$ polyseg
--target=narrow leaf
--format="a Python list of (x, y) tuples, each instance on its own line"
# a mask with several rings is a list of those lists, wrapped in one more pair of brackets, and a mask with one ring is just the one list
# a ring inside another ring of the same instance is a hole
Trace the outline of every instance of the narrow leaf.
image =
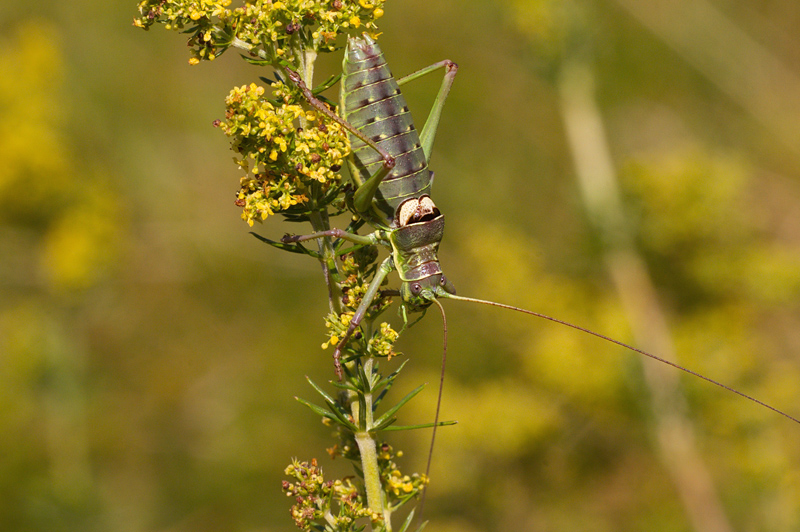
[(334, 387), (354, 392), (358, 392), (358, 390), (351, 382), (347, 380), (341, 381), (331, 381), (331, 383)]
[(337, 420), (337, 418), (332, 412), (298, 397), (294, 397), (297, 401), (311, 409), (312, 411), (321, 416), (333, 420)]
[(286, 244), (282, 242), (273, 241), (254, 232), (249, 233), (261, 241), (274, 247), (289, 252), (309, 255), (318, 259), (320, 258), (319, 253), (304, 247), (299, 243)]
[(377, 384), (375, 388), (377, 389), (383, 387), (381, 391), (377, 396), (373, 403), (373, 412), (386, 395), (394, 383), (396, 378), (405, 365), (409, 361), (406, 359), (395, 371)]
[[(434, 425), (434, 423), (424, 423), (426, 424), (410, 425), (405, 425), (401, 426), (395, 425), (387, 427), (381, 430), (388, 431), (413, 430), (415, 429), (432, 428)], [(437, 427), (456, 425), (458, 421), (452, 420), (450, 421), (441, 421), (436, 424)]]
[(330, 418), (336, 420), (351, 430), (357, 430), (356, 426), (350, 421), (348, 412), (331, 396), (310, 379), (311, 378), (306, 377), (307, 380), (318, 393), (323, 396), (330, 411), (336, 418)]
[(327, 89), (334, 85), (342, 77), (342, 73), (337, 75), (333, 75), (328, 78), (325, 82), (314, 88), (312, 92), (317, 95)]
[(382, 421), (374, 426), (372, 430), (375, 431), (387, 430), (389, 426), (393, 424), (396, 420), (398, 418), (394, 417), (392, 417)]
[(393, 510), (396, 510), (400, 508), (413, 499), (418, 495), (414, 493), (410, 493), (402, 497), (398, 500), (397, 504), (393, 505)]
[(403, 398), (402, 398), (398, 404), (391, 408), (379, 418), (375, 421), (374, 425), (377, 426), (383, 423), (387, 419), (391, 417), (406, 403), (416, 395), (423, 389), (425, 385), (424, 384), (419, 386), (410, 392)]
[(377, 384), (376, 387), (377, 388), (384, 386), (390, 387), (400, 372), (408, 362), (408, 358), (402, 362), (400, 366), (393, 372)]
[(271, 66), (273, 63), (267, 60), (255, 58), (241, 54), (240, 53), (240, 57), (250, 64), (256, 66)]
[(335, 417), (337, 421), (350, 430), (354, 432), (358, 431), (358, 427), (351, 421), (348, 414), (335, 404), (328, 403), (329, 410)]
[(337, 403), (336, 399), (330, 395), (320, 387), (307, 376), (306, 375), (306, 380), (310, 383), (313, 388), (329, 402), (335, 404)]
[(401, 527), (398, 532), (406, 532), (410, 526), (413, 520), (415, 514), (415, 510), (413, 508), (409, 513), (406, 519)]

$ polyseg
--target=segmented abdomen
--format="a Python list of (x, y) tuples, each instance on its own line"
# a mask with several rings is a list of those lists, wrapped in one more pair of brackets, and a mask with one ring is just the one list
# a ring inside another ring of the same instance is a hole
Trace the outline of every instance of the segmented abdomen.
[[(343, 118), (395, 158), (395, 167), (382, 182), (376, 197), (378, 208), (385, 214), (387, 226), (392, 221), (396, 209), (404, 200), (430, 193), (431, 176), (419, 138), (404, 98), (386, 63), (383, 55), (377, 44), (366, 35), (362, 38), (349, 39), (344, 61), (341, 91), (341, 101)], [(363, 182), (380, 169), (383, 161), (379, 153), (355, 136), (350, 135), (351, 149)]]

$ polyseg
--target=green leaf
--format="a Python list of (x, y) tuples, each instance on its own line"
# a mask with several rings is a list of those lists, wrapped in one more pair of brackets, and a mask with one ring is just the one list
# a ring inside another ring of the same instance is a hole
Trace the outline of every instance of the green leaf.
[(322, 412), (325, 414), (320, 414), (327, 418), (338, 422), (350, 430), (357, 431), (358, 429), (355, 425), (349, 418), (349, 413), (331, 396), (310, 379), (306, 377), (307, 380), (318, 393), (323, 396), (329, 411), (327, 411), (318, 406), (298, 398), (299, 401), (318, 413)]
[(366, 402), (364, 394), (358, 392), (359, 408), (359, 412), (362, 413), (358, 416), (359, 418), (359, 430), (363, 431), (367, 430), (366, 423), (366, 419), (367, 415), (362, 414), (366, 412)]
[(379, 426), (384, 423), (386, 419), (390, 418), (406, 403), (421, 391), (425, 386), (424, 384), (419, 386), (410, 392), (403, 398), (400, 401), (400, 402), (390, 409), (374, 422), (374, 426)]
[(340, 407), (334, 403), (326, 402), (329, 409), (329, 412), (317, 406), (298, 398), (298, 401), (305, 404), (310, 407), (317, 407), (311, 409), (317, 412), (317, 408), (323, 412), (323, 416), (334, 421), (336, 421), (348, 429), (354, 432), (358, 431), (358, 427), (350, 420), (348, 414)]
[[(432, 428), (434, 425), (434, 423), (427, 423), (423, 424), (413, 425), (395, 426), (390, 426), (380, 430), (387, 431), (391, 431), (412, 430), (426, 428)], [(435, 424), (438, 427), (449, 426), (457, 424), (458, 422), (454, 420), (448, 421), (441, 421)]]
[(411, 493), (404, 496), (399, 499), (397, 503), (393, 505), (393, 510), (397, 510), (416, 497), (419, 492), (415, 493)]
[(298, 243), (286, 244), (282, 242), (273, 241), (254, 232), (249, 233), (261, 241), (279, 249), (290, 252), (309, 255), (315, 258), (319, 259), (320, 257), (319, 253), (305, 248), (302, 244)]
[(406, 360), (402, 362), (400, 366), (393, 372), (385, 378), (376, 384), (376, 389), (385, 385), (389, 389), (400, 372), (408, 362), (408, 358)]
[(335, 398), (330, 395), (320, 387), (306, 375), (306, 380), (310, 383), (313, 388), (329, 402), (334, 404), (337, 402)]
[(260, 66), (264, 67), (269, 66), (273, 66), (274, 62), (267, 60), (251, 57), (240, 53), (240, 57), (250, 64), (256, 66)]
[(395, 380), (399, 373), (404, 367), (408, 360), (407, 358), (395, 371), (384, 379), (378, 382), (375, 387), (377, 389), (383, 387), (383, 388), (376, 398), (373, 403), (373, 410), (375, 410), (378, 405), (388, 392), (394, 383)]
[(374, 390), (371, 386), (371, 378), (366, 373), (363, 364), (358, 364), (356, 370), (357, 368), (357, 381), (364, 384), (366, 386), (363, 390), (364, 393), (371, 392)]
[(417, 532), (422, 532), (429, 522), (430, 521), (425, 521), (414, 531)]
[(389, 428), (397, 419), (396, 417), (392, 417), (382, 421), (374, 426), (372, 430), (375, 431), (390, 430)]
[(325, 82), (324, 82), (313, 89), (312, 93), (318, 96), (322, 92), (326, 90), (332, 86), (340, 80), (343, 74), (331, 75)]
[(321, 416), (332, 420), (337, 421), (338, 417), (333, 413), (331, 411), (298, 397), (294, 397), (297, 401), (311, 409), (312, 411)]
[(398, 532), (406, 532), (410, 526), (413, 520), (415, 514), (415, 510), (413, 508), (409, 513), (406, 519), (401, 527)]
[(359, 391), (354, 384), (353, 384), (348, 380), (341, 381), (331, 381), (331, 383), (334, 387), (350, 391), (357, 393)]

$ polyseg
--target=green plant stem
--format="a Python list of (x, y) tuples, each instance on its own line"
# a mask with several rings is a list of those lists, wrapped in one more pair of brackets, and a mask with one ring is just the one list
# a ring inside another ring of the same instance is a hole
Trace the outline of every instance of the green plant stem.
[[(365, 409), (361, 414), (364, 418), (364, 423), (358, 423), (366, 429), (355, 433), (355, 440), (358, 445), (364, 479), (368, 505), (371, 511), (384, 516), (384, 525), (387, 532), (391, 532), (390, 514), (385, 509), (377, 451), (377, 444), (370, 430), (374, 424), (372, 392), (366, 392), (364, 398)], [(338, 271), (336, 270), (335, 253), (331, 239), (327, 237), (318, 240), (322, 266), (329, 292), (329, 302), (332, 312), (341, 313), (341, 290), (338, 281)], [(326, 210), (312, 210), (310, 217), (313, 230), (317, 232), (328, 230), (330, 226)], [(310, 86), (316, 55), (315, 51), (307, 50), (302, 55), (303, 60), (302, 69), (306, 83)], [(363, 367), (368, 380), (372, 378), (374, 358), (368, 357)], [(359, 413), (358, 401), (352, 403), (354, 417), (358, 418)]]
[[(355, 439), (360, 453), (368, 505), (371, 511), (389, 517), (385, 515), (378, 462), (377, 457), (377, 448), (375, 440), (368, 431), (360, 431), (355, 434)], [(391, 527), (389, 519), (385, 519), (386, 530), (391, 532)]]
[[(378, 462), (377, 443), (371, 431), (374, 423), (373, 412), (373, 398), (370, 384), (369, 389), (364, 395), (364, 411), (360, 413), (360, 404), (354, 393), (351, 393), (351, 409), (353, 416), (364, 429), (353, 434), (359, 450), (368, 506), (373, 513), (383, 516), (385, 531), (391, 532), (391, 512), (385, 506)], [(317, 240), (322, 268), (329, 294), (329, 304), (331, 312), (339, 314), (343, 311), (339, 274), (336, 263), (336, 254), (332, 241), (328, 236)], [(300, 71), (307, 85), (312, 86), (311, 80), (317, 55), (314, 50), (294, 50), (301, 59)], [(331, 229), (326, 209), (312, 209), (309, 217), (314, 232), (322, 232)], [(364, 362), (364, 372), (368, 380), (372, 381), (373, 374), (374, 358), (369, 355)], [(253, 47), (235, 38), (232, 46), (252, 52)], [(266, 55), (262, 50), (258, 50), (258, 55), (263, 59)], [(332, 516), (325, 516), (329, 523)]]
[(375, 357), (368, 356), (364, 361), (364, 373), (369, 383), (368, 390), (364, 392), (364, 412), (359, 411), (361, 403), (357, 400), (351, 401), (351, 411), (359, 427), (364, 427), (364, 429), (356, 432), (354, 436), (359, 449), (368, 505), (371, 511), (384, 516), (384, 523), (387, 531), (391, 532), (390, 512), (385, 508), (377, 456), (377, 444), (373, 435), (370, 431), (374, 426), (372, 386)]
[[(318, 240), (318, 246), (321, 257), (321, 262), (329, 295), (329, 307), (332, 312), (339, 314), (343, 311), (341, 304), (341, 290), (338, 283), (338, 273), (336, 269), (335, 252), (330, 238), (326, 237)], [(309, 86), (313, 86), (312, 81), (315, 61), (318, 55), (316, 51), (308, 49), (304, 50), (298, 46), (295, 51), (297, 55), (301, 60), (300, 70), (303, 76), (304, 82)], [(330, 229), (327, 211), (312, 209), (310, 216), (311, 224), (314, 232), (322, 232)], [(234, 37), (231, 42), (232, 47), (250, 52), (254, 51), (254, 47), (248, 43)], [(255, 49), (255, 52), (259, 58), (267, 60), (270, 56), (260, 49)], [(305, 119), (301, 117), (304, 126)]]
[[(320, 260), (328, 289), (330, 311), (334, 313), (339, 314), (343, 311), (341, 302), (342, 300), (342, 295), (336, 263), (336, 256), (331, 239), (327, 237), (317, 239), (320, 256)], [(314, 232), (321, 232), (330, 229), (330, 225), (326, 211), (312, 210), (310, 217), (311, 224)]]
[[(305, 80), (311, 81), (313, 77), (315, 61), (317, 57), (317, 52), (310, 49), (305, 49), (302, 55), (303, 59), (303, 64), (305, 68), (304, 77)], [(310, 87), (314, 86), (309, 83), (308, 86)]]

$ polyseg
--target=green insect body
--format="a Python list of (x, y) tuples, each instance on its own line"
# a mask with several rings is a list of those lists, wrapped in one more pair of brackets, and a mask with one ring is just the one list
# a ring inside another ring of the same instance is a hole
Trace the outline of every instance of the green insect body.
[[(428, 166), (433, 137), (444, 101), (458, 67), (450, 61), (442, 61), (398, 81), (392, 75), (380, 49), (373, 39), (366, 35), (349, 39), (344, 61), (340, 95), (341, 118), (334, 114), (306, 87), (297, 73), (287, 69), (290, 79), (298, 85), (312, 105), (347, 128), (351, 143), (350, 172), (357, 189), (353, 197), (353, 206), (357, 214), (377, 229), (367, 236), (351, 234), (336, 229), (310, 235), (284, 237), (284, 244), (328, 236), (368, 245), (381, 244), (391, 248), (391, 256), (382, 263), (334, 354), (337, 373), (341, 375), (339, 358), (341, 350), (360, 323), (388, 272), (397, 270), (401, 281), (400, 294), (407, 309), (411, 311), (424, 310), (437, 298), (455, 294), (455, 289), (443, 274), (438, 257), (438, 248), (444, 232), (444, 217), (430, 197), (433, 175)], [(438, 68), (445, 68), (445, 79), (422, 132), (417, 132), (399, 85)]]
[[(430, 194), (432, 178), (422, 146), (404, 97), (377, 44), (367, 36), (362, 39), (350, 39), (343, 63), (340, 97), (342, 117), (361, 133), (394, 158), (395, 166), (380, 182), (373, 204), (378, 212), (374, 213), (373, 222), (386, 226), (397, 225), (396, 215), (402, 202)], [(350, 133), (351, 149), (353, 157), (351, 168), (356, 184), (361, 185), (371, 177), (382, 170), (384, 163), (381, 153), (356, 136)]]
[[(433, 175), (428, 166), (429, 153), (425, 152), (399, 85), (393, 76), (378, 45), (366, 35), (360, 39), (349, 39), (345, 55), (340, 96), (342, 115), (362, 136), (350, 133), (351, 149), (350, 170), (358, 189), (355, 200), (356, 210), (374, 226), (384, 231), (392, 251), (393, 261), (401, 280), (401, 297), (414, 310), (426, 307), (443, 291), (454, 293), (454, 289), (443, 275), (437, 254), (444, 228), (444, 218), (430, 197)], [(393, 158), (394, 166), (387, 172), (385, 158), (379, 149)], [(376, 189), (374, 182), (379, 178)]]

